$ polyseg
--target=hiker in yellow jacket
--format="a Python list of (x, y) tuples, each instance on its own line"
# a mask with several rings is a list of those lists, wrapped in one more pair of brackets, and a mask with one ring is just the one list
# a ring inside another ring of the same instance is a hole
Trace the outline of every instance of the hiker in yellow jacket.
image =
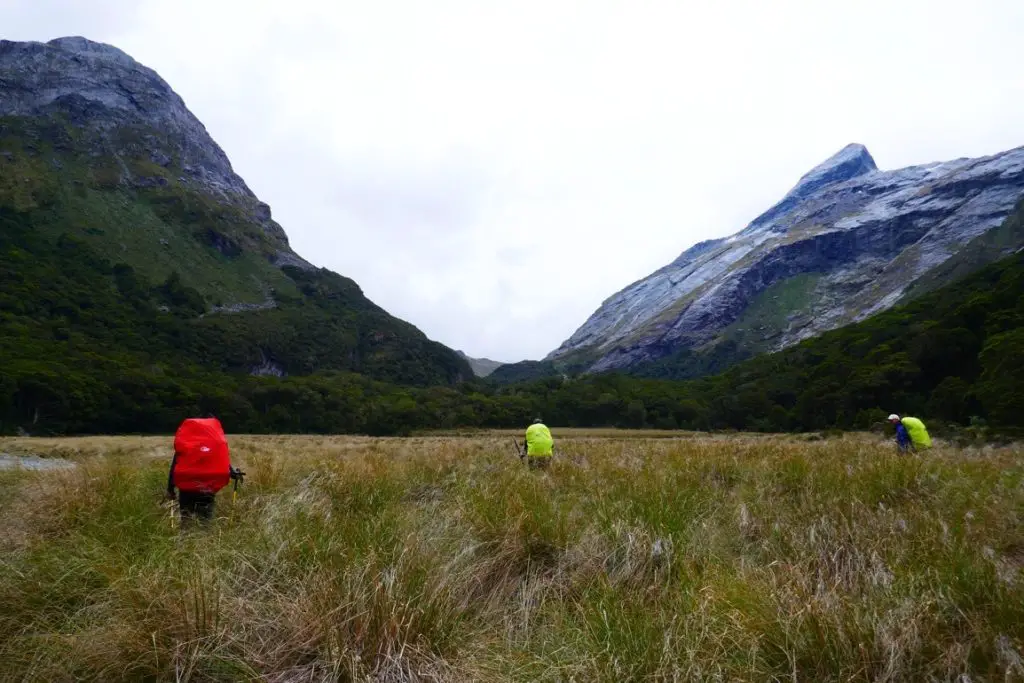
[(896, 414), (891, 414), (887, 420), (896, 427), (897, 444), (901, 452), (924, 450), (931, 447), (931, 439), (924, 424), (920, 419), (912, 417), (901, 417)]
[(525, 438), (526, 442), (527, 460), (528, 466), (532, 469), (536, 468), (545, 469), (549, 467), (553, 452), (553, 440), (550, 430), (538, 417), (531, 426), (527, 429)]

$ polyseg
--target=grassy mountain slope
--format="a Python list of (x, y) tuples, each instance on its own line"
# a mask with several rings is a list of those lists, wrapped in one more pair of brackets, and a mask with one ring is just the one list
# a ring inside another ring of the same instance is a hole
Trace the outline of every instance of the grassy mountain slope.
[[(353, 281), (326, 270), (274, 264), (288, 248), (284, 234), (271, 231), (235, 202), (219, 200), (187, 184), (173, 161), (163, 166), (149, 162), (149, 147), (134, 143), (160, 134), (141, 126), (116, 130), (113, 141), (56, 116), (47, 118), (9, 117), (0, 120), (0, 211), (4, 223), (2, 263), (7, 299), (18, 298), (18, 310), (3, 310), (6, 320), (1, 332), (8, 349), (4, 371), (26, 352), (13, 336), (18, 327), (68, 326), (84, 345), (95, 344), (95, 353), (114, 357), (124, 352), (140, 352), (168, 362), (194, 364), (213, 371), (300, 374), (338, 370), (357, 372), (383, 380), (417, 385), (454, 383), (472, 375), (467, 363), (458, 355), (370, 302)], [(174, 307), (151, 292), (161, 286), (180, 292), (187, 304), (161, 313), (159, 307)], [(137, 282), (153, 311), (142, 321), (134, 294), (125, 290), (126, 278)], [(53, 296), (78, 291), (77, 308), (56, 310), (50, 305), (55, 283), (62, 283)], [(95, 310), (94, 300), (106, 300), (102, 316), (91, 314), (92, 327), (81, 327), (81, 308)], [(159, 316), (172, 320), (176, 330), (165, 338), (157, 331), (170, 324)], [(117, 331), (105, 341), (99, 330)], [(127, 341), (141, 336), (145, 342), (133, 346)]]

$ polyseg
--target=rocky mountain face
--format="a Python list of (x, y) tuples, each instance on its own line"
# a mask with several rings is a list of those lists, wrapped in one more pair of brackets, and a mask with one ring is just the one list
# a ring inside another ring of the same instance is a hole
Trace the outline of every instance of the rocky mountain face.
[(76, 142), (86, 142), (90, 156), (117, 163), (107, 183), (130, 188), (177, 185), (237, 208), (266, 234), (274, 262), (308, 268), (309, 264), (291, 251), (284, 230), (272, 220), (270, 207), (260, 201), (233, 170), (227, 156), (169, 85), (154, 71), (142, 65), (117, 48), (78, 37), (66, 37), (45, 43), (0, 41), (0, 117), (35, 120), (59, 119), (78, 131)]
[[(988, 157), (935, 163), (881, 172), (864, 146), (852, 143), (802, 177), (784, 198), (735, 235), (699, 243), (656, 272), (608, 298), (586, 322), (545, 360), (597, 371), (634, 368), (682, 352), (705, 352), (728, 340), (758, 352), (777, 350), (822, 332), (864, 318), (902, 301), (918, 281), (942, 272), (942, 266), (968, 244), (983, 241), (1007, 218), (1024, 192), (1024, 147)], [(1021, 246), (1018, 238), (983, 252), (988, 262)]]
[[(273, 219), (269, 205), (261, 202), (234, 171), (227, 156), (169, 85), (158, 74), (114, 47), (71, 36), (46, 43), (0, 41), (0, 218), (29, 231), (17, 247), (42, 260), (60, 240), (71, 237), (107, 260), (117, 274), (129, 269), (133, 277), (192, 302), (186, 308), (162, 302), (159, 308), (172, 316), (194, 311), (186, 329), (202, 353), (216, 349), (209, 359), (219, 369), (277, 376), (336, 370), (354, 371), (387, 380), (423, 384), (459, 381), (472, 375), (466, 360), (371, 303), (353, 281), (312, 265), (291, 250), (286, 233)], [(25, 261), (1, 264), (15, 272)]]

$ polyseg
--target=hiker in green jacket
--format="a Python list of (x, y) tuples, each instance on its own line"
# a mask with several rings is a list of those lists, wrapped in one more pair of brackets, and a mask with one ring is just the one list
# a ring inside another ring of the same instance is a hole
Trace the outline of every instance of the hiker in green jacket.
[(888, 418), (889, 422), (895, 426), (897, 444), (901, 452), (925, 450), (931, 447), (931, 439), (924, 424), (920, 419), (912, 417), (901, 417), (896, 414), (891, 414)]
[(550, 430), (538, 417), (526, 431), (527, 465), (532, 469), (547, 469), (550, 465), (553, 452), (553, 440)]

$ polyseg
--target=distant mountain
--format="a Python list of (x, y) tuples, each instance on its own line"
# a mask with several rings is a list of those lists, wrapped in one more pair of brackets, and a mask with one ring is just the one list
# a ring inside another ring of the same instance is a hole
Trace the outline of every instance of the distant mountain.
[[(739, 363), (721, 373), (687, 381), (667, 381), (636, 377), (621, 373), (595, 373), (565, 381), (553, 377), (497, 389), (512, 410), (522, 406), (524, 419), (531, 407), (554, 424), (576, 426), (654, 427), (668, 429), (732, 429), (774, 432), (884, 427), (888, 413), (920, 416), (934, 433), (948, 439), (970, 425), (963, 435), (983, 434), (990, 429), (1024, 437), (1024, 262), (1024, 248), (1016, 253), (980, 268), (968, 276), (860, 321), (806, 340), (775, 353), (766, 353)], [(1006, 231), (1020, 233), (1024, 224), (1024, 200), (1005, 224)]]
[[(980, 159), (964, 159), (881, 172), (865, 147), (853, 143), (806, 174), (780, 202), (732, 237), (701, 242), (686, 251), (668, 265), (612, 296), (567, 340), (539, 364), (503, 367), (501, 376), (523, 377), (566, 370), (599, 372), (618, 369), (643, 374), (657, 363), (672, 370), (653, 373), (660, 376), (689, 377), (715, 372), (743, 358), (780, 349), (823, 332), (865, 318), (989, 263), (1024, 245), (1024, 239), (1012, 231), (996, 234), (1024, 191), (1024, 147)], [(970, 244), (970, 256), (956, 258)]]
[[(1017, 253), (985, 266), (970, 275), (896, 307), (773, 354), (765, 354), (739, 364), (724, 373), (679, 384), (689, 387), (689, 394), (705, 402), (710, 426), (774, 431), (818, 429), (833, 426), (861, 428), (883, 423), (887, 413), (921, 415), (933, 425), (943, 420), (961, 425), (986, 422), (1023, 435), (1024, 423), (1024, 293), (1024, 248)], [(1024, 223), (1024, 201), (1010, 220), (1018, 231)]]
[[(489, 375), (489, 380), (494, 383), (501, 384), (511, 384), (530, 381), (546, 377), (554, 377), (563, 373), (564, 368), (556, 365), (555, 361), (536, 361), (526, 360), (502, 365)], [(581, 371), (584, 368), (576, 368)]]
[(479, 359), (470, 357), (460, 350), (456, 352), (468, 362), (475, 376), (483, 378), (488, 376), (504, 364), (498, 361), (494, 361), (486, 358)]
[(343, 370), (397, 383), (416, 385), (453, 384), (471, 376), (470, 366), (461, 356), (370, 302), (353, 280), (313, 266), (290, 248), (286, 232), (273, 220), (270, 208), (255, 196), (183, 101), (159, 75), (114, 47), (75, 37), (43, 43), (0, 41), (0, 221), (4, 226), (0, 268), (5, 293), (18, 292), (17, 302), (8, 296), (0, 307), (0, 339), (6, 339), (0, 378), (21, 386), (47, 363), (65, 361), (87, 347), (92, 354), (163, 373), (170, 364), (194, 364), (208, 371), (250, 375), (302, 375)]

